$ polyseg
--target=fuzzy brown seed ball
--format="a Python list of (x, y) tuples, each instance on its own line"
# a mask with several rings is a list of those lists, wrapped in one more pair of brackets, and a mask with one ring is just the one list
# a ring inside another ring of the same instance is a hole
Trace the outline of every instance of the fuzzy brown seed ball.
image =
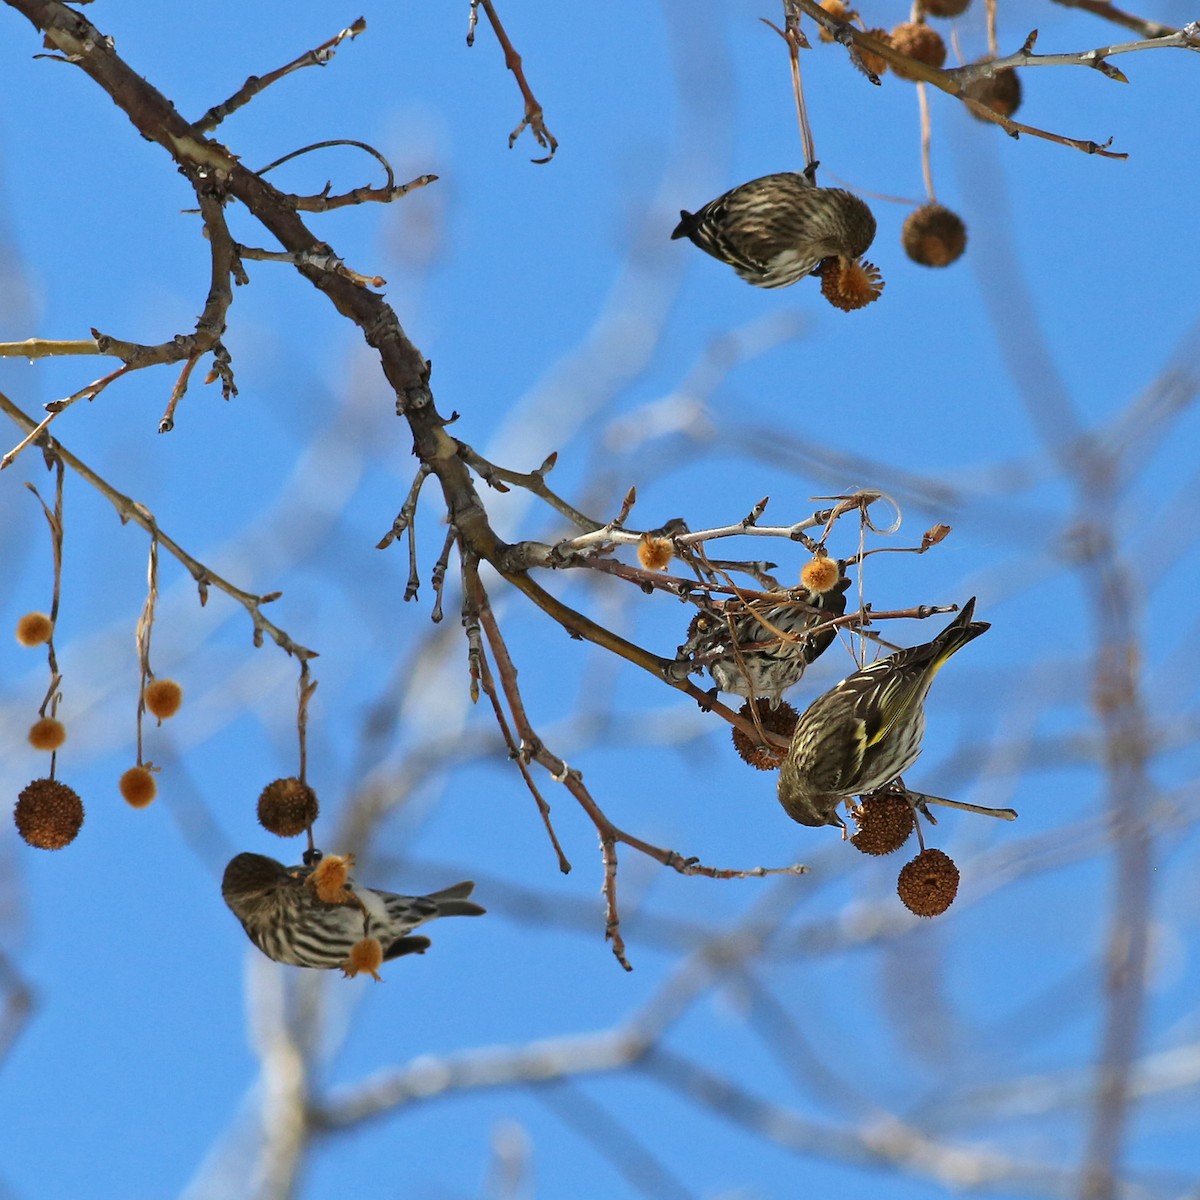
[[(858, 50), (863, 66), (869, 71), (878, 76), (883, 75), (887, 70), (889, 64), (886, 59), (858, 45)], [(867, 34), (877, 40), (891, 45), (891, 35), (887, 30), (879, 28), (866, 29)]]
[(800, 573), (800, 583), (810, 591), (819, 595), (830, 591), (841, 580), (841, 571), (837, 561), (824, 554), (818, 554), (803, 566)]
[(351, 901), (352, 894), (347, 887), (349, 876), (349, 869), (353, 864), (353, 855), (341, 855), (331, 854), (325, 856), (306, 880), (306, 884), (314, 888), (320, 901), (327, 904), (342, 904)]
[(182, 705), (183, 689), (176, 681), (169, 679), (154, 679), (145, 687), (144, 696), (146, 708), (160, 721), (174, 716)]
[(922, 6), (927, 15), (942, 18), (955, 17), (962, 14), (969, 6), (971, 0), (922, 0)]
[[(907, 22), (896, 26), (891, 33), (892, 44), (896, 50), (930, 67), (940, 68), (946, 60), (946, 46), (940, 34), (929, 26), (920, 22)], [(901, 78), (915, 80), (919, 77), (906, 71), (902, 66), (892, 63), (893, 70)]]
[(658, 571), (665, 570), (671, 561), (673, 554), (673, 547), (669, 538), (644, 534), (640, 538), (637, 545), (637, 553), (640, 564), (644, 569)]
[(317, 818), (319, 811), (317, 796), (311, 787), (294, 777), (275, 779), (265, 787), (259, 797), (257, 807), (258, 820), (264, 828), (280, 837), (292, 837), (304, 832)]
[(860, 852), (870, 855), (886, 855), (900, 848), (911, 834), (915, 826), (915, 819), (912, 807), (903, 795), (892, 792), (883, 792), (863, 797), (859, 809), (852, 814), (860, 829), (850, 840)]
[(370, 973), (376, 981), (383, 981), (377, 971), (383, 960), (382, 946), (379, 940), (373, 937), (367, 937), (356, 943), (351, 949), (348, 959), (342, 966), (345, 977), (353, 977), (362, 972)]
[[(1011, 117), (1019, 108), (1022, 97), (1022, 86), (1017, 72), (1011, 68), (1001, 68), (992, 75), (981, 77), (970, 82), (963, 89), (964, 95), (981, 103), (1000, 115), (1006, 117)], [(985, 118), (968, 109), (976, 119), (988, 123)]]
[(62, 722), (50, 717), (44, 717), (35, 722), (28, 732), (28, 742), (35, 749), (43, 751), (55, 751), (63, 745), (66, 739), (66, 730)]
[(151, 771), (143, 766), (134, 766), (125, 771), (121, 776), (119, 782), (119, 791), (123, 798), (131, 807), (140, 809), (149, 805), (156, 798), (157, 788)]
[(32, 781), (20, 792), (14, 811), (14, 820), (19, 834), (29, 845), (48, 850), (58, 850), (72, 842), (78, 834), (84, 819), (84, 809), (80, 797), (73, 789), (53, 779), (44, 778)]
[(924, 917), (936, 916), (947, 910), (955, 899), (959, 881), (959, 871), (952, 859), (940, 850), (932, 848), (924, 850), (902, 868), (898, 880), (897, 891), (904, 905), (916, 915)]
[[(821, 0), (821, 7), (834, 18), (847, 23), (857, 16), (856, 12), (840, 0)], [(833, 43), (833, 35), (823, 26), (819, 26), (819, 37), (822, 43)]]
[(864, 307), (879, 298), (885, 286), (878, 268), (864, 260), (854, 260), (839, 256), (825, 259), (819, 270), (822, 296), (833, 306), (843, 311), (851, 311)]
[[(732, 728), (733, 745), (741, 758), (750, 765), (760, 770), (778, 770), (787, 754), (787, 747), (763, 746), (736, 727)], [(790, 740), (798, 719), (798, 711), (786, 701), (781, 701), (775, 709), (771, 707), (768, 699), (759, 698), (753, 701), (761, 726), (765, 731), (778, 734)], [(751, 701), (745, 701), (738, 714), (753, 722)]]
[(929, 203), (915, 210), (906, 219), (902, 227), (901, 236), (902, 245), (908, 257), (918, 264), (931, 267), (944, 267), (955, 261), (963, 254), (967, 241), (967, 231), (964, 222), (952, 211), (937, 203)]
[(40, 612), (30, 612), (25, 614), (18, 620), (15, 631), (16, 640), (23, 646), (29, 648), (48, 642), (53, 632), (53, 623), (48, 615)]

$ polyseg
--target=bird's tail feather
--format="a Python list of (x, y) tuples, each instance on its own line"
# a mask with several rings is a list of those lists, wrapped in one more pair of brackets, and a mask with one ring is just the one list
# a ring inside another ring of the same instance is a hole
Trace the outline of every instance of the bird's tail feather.
[(957, 617), (933, 640), (936, 650), (934, 670), (938, 669), (955, 653), (970, 641), (979, 636), (990, 628), (990, 622), (972, 621), (975, 604), (975, 596), (964, 605)]
[(465, 916), (476, 916), (486, 914), (486, 909), (468, 899), (475, 886), (474, 881), (464, 881), (428, 895), (426, 898), (437, 903), (440, 916), (460, 915)]

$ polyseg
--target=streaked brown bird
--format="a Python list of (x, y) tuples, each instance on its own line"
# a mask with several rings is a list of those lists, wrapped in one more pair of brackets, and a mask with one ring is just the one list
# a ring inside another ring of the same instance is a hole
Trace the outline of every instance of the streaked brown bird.
[(777, 173), (758, 178), (734, 188), (703, 206), (695, 214), (684, 211), (671, 239), (687, 237), (708, 254), (732, 266), (740, 277), (757, 287), (770, 288), (789, 286), (813, 271), (824, 260), (835, 255), (857, 260), (870, 246), (876, 231), (876, 222), (866, 203), (846, 190), (818, 188), (812, 180), (815, 163), (804, 173)]
[(271, 959), (288, 965), (330, 969), (346, 965), (352, 947), (363, 938), (374, 937), (381, 943), (384, 962), (410, 953), (424, 953), (431, 943), (425, 936), (407, 936), (412, 929), (438, 917), (482, 915), (486, 910), (468, 899), (475, 885), (466, 881), (426, 896), (407, 896), (368, 888), (348, 880), (345, 902), (327, 903), (319, 899), (315, 889), (306, 882), (314, 866), (287, 867), (272, 858), (252, 853), (240, 853), (227, 864), (222, 881), (222, 895), (254, 944)]
[(687, 641), (678, 649), (678, 657), (689, 658), (707, 670), (721, 691), (749, 698), (764, 697), (776, 708), (784, 692), (800, 680), (808, 666), (827, 649), (837, 635), (833, 628), (805, 637), (814, 628), (845, 611), (849, 578), (842, 575), (833, 588), (819, 594), (802, 587), (780, 592), (781, 600), (768, 599), (712, 601), (698, 613), (690, 625)]
[(873, 792), (901, 776), (920, 755), (925, 728), (924, 702), (936, 673), (954, 653), (990, 628), (989, 623), (973, 621), (974, 597), (945, 629), (928, 643), (904, 649), (860, 669), (817, 698), (799, 717), (778, 781), (778, 799), (793, 820), (809, 826), (845, 825), (836, 809), (843, 800)]

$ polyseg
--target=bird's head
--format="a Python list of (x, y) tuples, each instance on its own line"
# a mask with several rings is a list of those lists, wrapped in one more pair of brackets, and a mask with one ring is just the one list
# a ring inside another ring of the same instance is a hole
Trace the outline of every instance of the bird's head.
[(235, 898), (242, 901), (264, 897), (290, 876), (287, 870), (280, 862), (266, 856), (244, 852), (235, 856), (226, 866), (222, 882), (222, 894), (229, 903)]

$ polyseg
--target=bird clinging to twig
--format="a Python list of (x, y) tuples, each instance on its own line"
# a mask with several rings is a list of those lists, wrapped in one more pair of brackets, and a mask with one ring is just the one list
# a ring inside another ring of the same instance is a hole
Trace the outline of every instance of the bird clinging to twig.
[(739, 276), (757, 287), (774, 288), (792, 285), (831, 257), (856, 260), (869, 248), (876, 231), (875, 218), (865, 203), (847, 190), (816, 187), (812, 177), (817, 164), (813, 163), (806, 171), (770, 174), (733, 188), (693, 213), (681, 210), (681, 219), (671, 236), (674, 240), (685, 236), (715, 258), (734, 267)]
[(973, 621), (975, 598), (930, 642), (895, 652), (853, 673), (816, 699), (799, 717), (778, 781), (778, 797), (787, 814), (800, 823), (813, 826), (844, 824), (836, 810), (844, 799), (872, 792), (899, 778), (920, 754), (925, 728), (924, 702), (936, 673), (954, 653), (990, 628), (989, 623)]
[(228, 863), (222, 881), (222, 895), (256, 946), (271, 959), (289, 965), (329, 969), (341, 967), (351, 974), (358, 968), (375, 972), (372, 966), (348, 967), (354, 947), (366, 939), (377, 939), (383, 962), (411, 953), (423, 953), (430, 945), (428, 937), (408, 935), (412, 929), (438, 917), (482, 915), (486, 910), (468, 899), (475, 884), (466, 881), (426, 896), (406, 896), (357, 885), (346, 872), (350, 860), (331, 856), (324, 863), (340, 867), (333, 889), (313, 887), (318, 866), (287, 867), (270, 857), (241, 852)]
[(821, 591), (801, 587), (780, 592), (779, 601), (762, 599), (715, 602), (705, 606), (689, 626), (687, 641), (679, 648), (679, 655), (689, 657), (705, 667), (720, 690), (745, 697), (764, 697), (776, 708), (784, 692), (800, 680), (806, 670), (831, 644), (837, 635), (832, 627), (817, 633), (811, 632), (846, 610), (846, 592), (851, 583), (833, 559), (828, 559), (835, 583)]

